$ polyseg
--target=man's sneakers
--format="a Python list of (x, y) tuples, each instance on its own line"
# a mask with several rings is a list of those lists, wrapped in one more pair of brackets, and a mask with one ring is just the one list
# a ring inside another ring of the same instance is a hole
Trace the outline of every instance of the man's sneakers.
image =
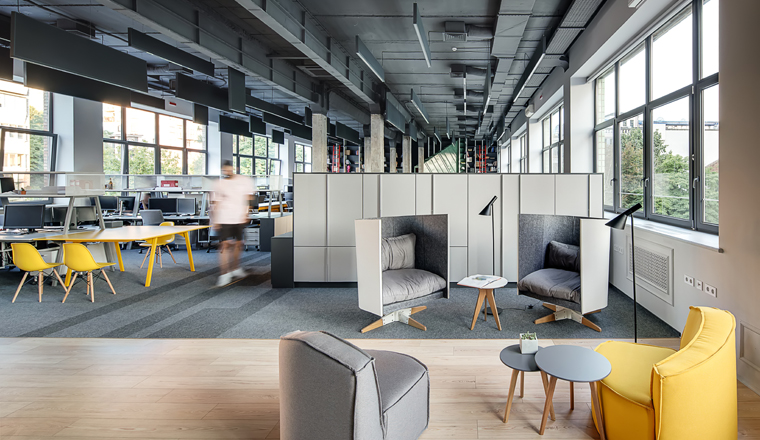
[(249, 275), (247, 274), (243, 268), (239, 267), (238, 268), (231, 272), (233, 278), (238, 279), (240, 279), (244, 278)]
[(216, 286), (219, 287), (224, 286), (231, 283), (233, 281), (233, 277), (232, 273), (227, 273), (220, 275), (217, 281)]
[(248, 275), (243, 268), (239, 267), (233, 271), (220, 275), (215, 286), (219, 287), (227, 285), (233, 282), (244, 278)]

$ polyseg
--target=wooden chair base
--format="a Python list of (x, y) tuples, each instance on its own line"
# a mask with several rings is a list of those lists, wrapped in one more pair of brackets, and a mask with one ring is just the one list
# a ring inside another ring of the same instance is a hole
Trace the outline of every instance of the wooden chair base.
[[(43, 287), (46, 277), (44, 275), (43, 271), (39, 271), (37, 276), (38, 290), (38, 302), (41, 302), (42, 298), (43, 291)], [(25, 283), (30, 272), (25, 272), (20, 283), (19, 284), (12, 300), (12, 303), (14, 303), (21, 289)], [(64, 292), (66, 290), (62, 280), (56, 269), (58, 268), (52, 268), (52, 272), (64, 288)]]
[[(87, 285), (87, 296), (91, 296), (90, 297), (91, 302), (94, 302), (94, 279), (91, 271), (89, 272), (84, 272), (83, 275), (87, 277), (85, 278)], [(65, 303), (65, 302), (74, 285), (79, 272), (74, 272), (72, 279), (71, 279), (65, 295), (61, 303)], [(113, 294), (116, 295), (116, 293), (112, 284), (106, 273), (105, 268), (100, 269), (100, 273), (104, 278)], [(65, 285), (62, 280), (60, 284)]]
[(426, 326), (410, 317), (410, 315), (414, 314), (426, 309), (426, 306), (420, 306), (398, 310), (384, 316), (380, 319), (365, 327), (360, 331), (363, 333), (376, 329), (394, 322), (401, 322), (424, 331), (426, 331)]
[[(553, 313), (541, 318), (535, 320), (533, 324), (539, 324), (556, 321), (567, 319), (570, 319), (599, 332), (603, 331), (600, 327), (588, 319), (582, 314), (574, 310), (564, 307), (548, 303), (543, 303), (543, 306), (555, 312)], [(601, 310), (596, 310), (587, 314), (591, 314), (599, 312)]]

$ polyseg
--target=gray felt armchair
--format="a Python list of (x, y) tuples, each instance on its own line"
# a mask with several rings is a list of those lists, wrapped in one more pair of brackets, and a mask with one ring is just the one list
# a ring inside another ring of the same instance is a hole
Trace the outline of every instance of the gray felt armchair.
[(429, 378), (426, 366), (412, 357), (399, 353), (377, 350), (364, 350), (326, 332), (294, 332), (281, 338), (279, 349), (280, 403), (280, 438), (284, 440), (416, 440), (429, 425)]

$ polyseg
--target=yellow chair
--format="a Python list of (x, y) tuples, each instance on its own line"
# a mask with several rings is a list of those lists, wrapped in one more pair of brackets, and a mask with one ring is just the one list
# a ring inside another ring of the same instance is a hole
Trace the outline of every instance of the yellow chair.
[(41, 303), (44, 281), (43, 270), (53, 269), (52, 273), (56, 276), (65, 290), (65, 286), (58, 273), (54, 269), (62, 265), (62, 263), (46, 263), (36, 248), (30, 244), (26, 243), (11, 243), (14, 265), (25, 273), (16, 291), (12, 301), (14, 303), (29, 274), (36, 271), (38, 272), (38, 299)]
[[(162, 259), (161, 248), (164, 247), (171, 257), (176, 265), (176, 261), (168, 245), (174, 242), (175, 238), (174, 234), (166, 236), (159, 237), (156, 244), (157, 249), (156, 258), (159, 263), (161, 268), (163, 267), (162, 263)], [(147, 242), (141, 242), (138, 246), (151, 248), (151, 244)], [(158, 226), (174, 226), (174, 222), (170, 222), (163, 222)], [(146, 254), (140, 266), (141, 270), (145, 262), (149, 253)]]
[(79, 273), (86, 274), (87, 294), (90, 296), (91, 302), (94, 302), (94, 288), (92, 272), (98, 269), (105, 279), (114, 295), (116, 293), (106, 273), (103, 269), (109, 266), (112, 266), (116, 263), (100, 263), (96, 262), (87, 247), (80, 243), (63, 243), (64, 253), (64, 263), (70, 270), (74, 271), (74, 275), (70, 282), (67, 290), (62, 302), (64, 302), (70, 293)]
[[(730, 312), (708, 307), (691, 307), (678, 350), (633, 343), (610, 341), (599, 345), (595, 350), (607, 358), (612, 365), (612, 372), (598, 387), (607, 440), (684, 440), (689, 439), (736, 440), (738, 434), (737, 419), (737, 393), (735, 347), (735, 318)], [(597, 415), (594, 413), (594, 421), (598, 428)]]

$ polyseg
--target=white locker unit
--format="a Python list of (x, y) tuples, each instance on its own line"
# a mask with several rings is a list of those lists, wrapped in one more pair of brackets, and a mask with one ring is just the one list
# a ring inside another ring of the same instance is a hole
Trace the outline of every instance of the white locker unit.
[(441, 174), (435, 174), (433, 177), (433, 214), (448, 214), (450, 246), (466, 247), (468, 238), (467, 235), (468, 225), (467, 198), (467, 174), (453, 174), (449, 175)]
[(363, 184), (362, 196), (361, 203), (363, 211), (363, 218), (375, 218), (379, 217), (379, 174), (362, 174)]
[(428, 215), (432, 214), (432, 193), (433, 191), (432, 174), (415, 174), (416, 192), (416, 215)]
[(294, 213), (294, 247), (305, 246), (327, 246), (327, 174), (294, 174), (294, 205), (298, 207)]
[[(356, 251), (356, 247), (327, 247), (328, 277), (327, 281), (332, 282), (357, 282)], [(351, 228), (352, 234), (355, 228)]]
[(588, 174), (560, 174), (555, 176), (555, 215), (585, 217), (589, 216), (589, 201), (588, 199), (589, 189)]
[(467, 247), (457, 247), (451, 246), (449, 256), (449, 266), (450, 282), (458, 282), (468, 276), (467, 269), (468, 271), (467, 254)]
[(415, 178), (415, 174), (385, 174), (380, 176), (380, 217), (414, 215), (416, 207)]
[(362, 174), (327, 174), (327, 246), (355, 246), (354, 220), (362, 218)]
[(603, 194), (604, 176), (601, 174), (591, 174), (589, 177), (589, 217), (597, 218), (601, 218), (604, 216), (603, 207)]
[(518, 246), (519, 224), (519, 190), (520, 180), (518, 175), (506, 174), (502, 176), (502, 259), (503, 263), (502, 272), (502, 276), (511, 282), (517, 281), (518, 273)]
[(520, 176), (520, 214), (554, 215), (555, 211), (555, 175), (539, 174), (524, 174)]
[(327, 267), (327, 247), (294, 247), (294, 282), (323, 282), (327, 281), (327, 277), (326, 273)]
[[(496, 174), (473, 174), (467, 175), (468, 183), (468, 194), (466, 210), (468, 215), (468, 275), (481, 274), (487, 274), (500, 275), (501, 211), (502, 202), (500, 181), (502, 176)], [(498, 197), (493, 206), (492, 217), (478, 215), (494, 196)], [(495, 230), (492, 238), (492, 219)]]

